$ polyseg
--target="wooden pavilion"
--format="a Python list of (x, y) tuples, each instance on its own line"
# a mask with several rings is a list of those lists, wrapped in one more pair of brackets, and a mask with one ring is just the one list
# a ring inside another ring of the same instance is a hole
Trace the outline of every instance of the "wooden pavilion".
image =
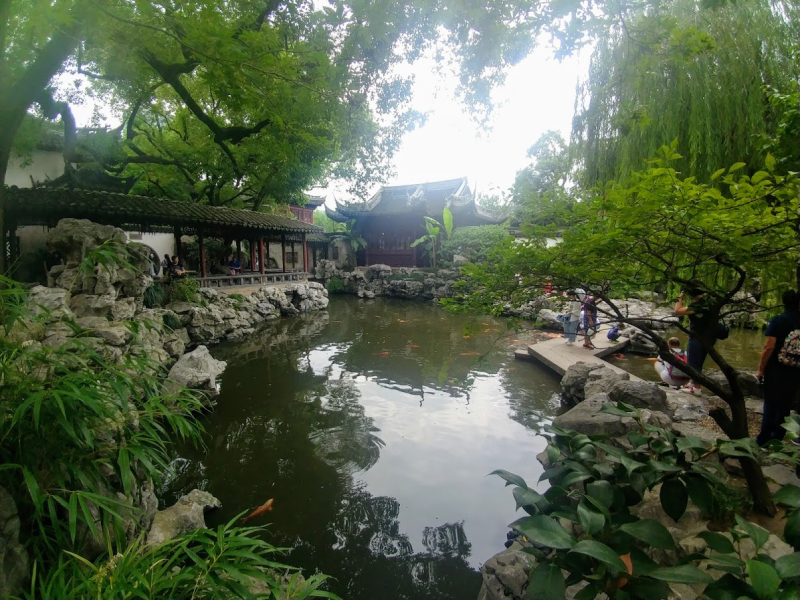
[[(197, 236), (200, 256), (199, 281), (202, 286), (217, 286), (231, 281), (231, 276), (209, 276), (205, 251), (205, 239), (211, 237), (236, 242), (237, 254), (241, 257), (241, 241), (249, 241), (251, 272), (233, 277), (237, 283), (259, 284), (269, 282), (297, 280), (309, 270), (308, 236), (313, 236), (316, 242), (322, 233), (321, 227), (292, 218), (251, 211), (101, 191), (59, 188), (25, 188), (9, 187), (5, 193), (6, 238), (11, 244), (10, 252), (12, 259), (19, 253), (14, 247), (15, 231), (19, 226), (36, 225), (53, 227), (63, 218), (88, 219), (97, 223), (116, 226), (126, 230), (143, 232), (172, 231), (175, 237), (176, 254), (182, 258), (181, 236), (193, 234)], [(287, 247), (294, 256), (296, 243), (303, 246), (303, 271), (287, 269)], [(280, 269), (269, 269), (269, 242), (280, 242), (282, 257)]]
[(335, 210), (325, 209), (328, 215), (333, 221), (342, 222), (355, 221), (354, 230), (360, 233), (367, 243), (367, 247), (357, 254), (357, 264), (361, 266), (384, 264), (394, 267), (418, 267), (427, 266), (427, 257), (423, 255), (419, 247), (412, 248), (411, 244), (425, 232), (423, 216), (429, 216), (441, 222), (443, 210), (446, 206), (451, 210), (455, 227), (503, 223), (508, 215), (491, 213), (477, 205), (466, 178), (460, 178), (420, 184), (384, 186), (367, 201), (358, 203), (337, 203)]

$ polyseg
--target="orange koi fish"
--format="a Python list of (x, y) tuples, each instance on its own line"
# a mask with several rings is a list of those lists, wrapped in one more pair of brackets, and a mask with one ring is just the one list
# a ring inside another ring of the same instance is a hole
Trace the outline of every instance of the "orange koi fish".
[(392, 353), (388, 351), (384, 351), (382, 352), (376, 353), (377, 356), (388, 356)]
[(402, 319), (397, 319), (397, 322), (400, 323), (407, 323), (407, 321)]
[(407, 347), (414, 349), (420, 348), (422, 346), (414, 344), (411, 344)]
[(250, 519), (270, 511), (272, 511), (274, 499), (270, 498), (267, 502), (257, 508), (242, 520), (244, 524)]
[(618, 360), (626, 360), (626, 358), (624, 354), (620, 353), (616, 353), (612, 354), (612, 357)]
[(473, 336), (469, 335), (463, 335), (462, 338), (465, 339), (469, 339)]
[[(628, 580), (627, 577), (621, 577), (613, 581), (609, 582), (608, 587), (608, 591), (612, 591), (623, 588), (627, 584)], [(630, 553), (624, 555), (620, 555), (620, 558), (625, 565), (628, 574), (633, 576), (633, 567)]]

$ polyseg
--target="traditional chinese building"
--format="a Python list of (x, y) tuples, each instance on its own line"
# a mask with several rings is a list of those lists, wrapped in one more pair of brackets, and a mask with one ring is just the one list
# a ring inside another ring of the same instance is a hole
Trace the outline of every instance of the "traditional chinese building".
[(365, 202), (336, 203), (335, 211), (326, 207), (326, 212), (332, 220), (343, 223), (355, 220), (354, 230), (360, 233), (367, 243), (367, 247), (357, 252), (357, 265), (362, 266), (385, 264), (395, 267), (416, 267), (427, 266), (429, 259), (420, 246), (410, 247), (413, 242), (426, 232), (423, 216), (429, 216), (441, 222), (443, 210), (446, 206), (451, 210), (455, 229), (460, 227), (503, 223), (507, 216), (486, 211), (477, 204), (465, 177), (451, 180), (409, 185), (384, 186)]

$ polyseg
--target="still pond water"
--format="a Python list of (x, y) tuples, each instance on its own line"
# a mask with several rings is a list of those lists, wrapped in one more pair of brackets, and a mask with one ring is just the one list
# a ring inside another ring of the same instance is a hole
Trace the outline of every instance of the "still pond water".
[[(504, 331), (504, 321), (451, 315), (436, 306), (400, 300), (365, 301), (334, 296), (327, 312), (280, 320), (245, 341), (215, 348), (214, 355), (228, 361), (216, 410), (207, 418), (207, 450), (182, 449), (176, 463), (178, 474), (165, 501), (198, 486), (206, 489), (222, 501), (223, 509), (206, 518), (210, 527), (274, 498), (274, 510), (252, 524), (270, 523), (271, 543), (294, 548), (287, 562), (313, 573), (315, 568), (335, 578), (329, 588), (347, 600), (412, 599), (475, 599), (480, 586), (479, 565), (503, 548), (508, 523), (516, 518), (513, 496), (501, 479), (485, 475), (501, 467), (536, 482), (542, 470), (535, 457), (546, 445), (537, 429), (557, 412), (558, 378), (543, 369), (513, 360), (514, 335), (495, 343)], [(473, 332), (464, 331), (472, 321)]]

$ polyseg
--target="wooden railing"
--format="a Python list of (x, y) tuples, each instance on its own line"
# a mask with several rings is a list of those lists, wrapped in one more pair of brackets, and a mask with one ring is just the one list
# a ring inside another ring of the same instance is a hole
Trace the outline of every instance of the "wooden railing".
[(197, 277), (200, 287), (210, 287), (214, 288), (261, 285), (272, 283), (305, 282), (308, 278), (308, 273), (301, 271), (290, 271), (286, 272), (278, 271), (268, 271), (263, 274), (256, 272), (247, 272), (235, 275), (221, 275), (202, 277)]

